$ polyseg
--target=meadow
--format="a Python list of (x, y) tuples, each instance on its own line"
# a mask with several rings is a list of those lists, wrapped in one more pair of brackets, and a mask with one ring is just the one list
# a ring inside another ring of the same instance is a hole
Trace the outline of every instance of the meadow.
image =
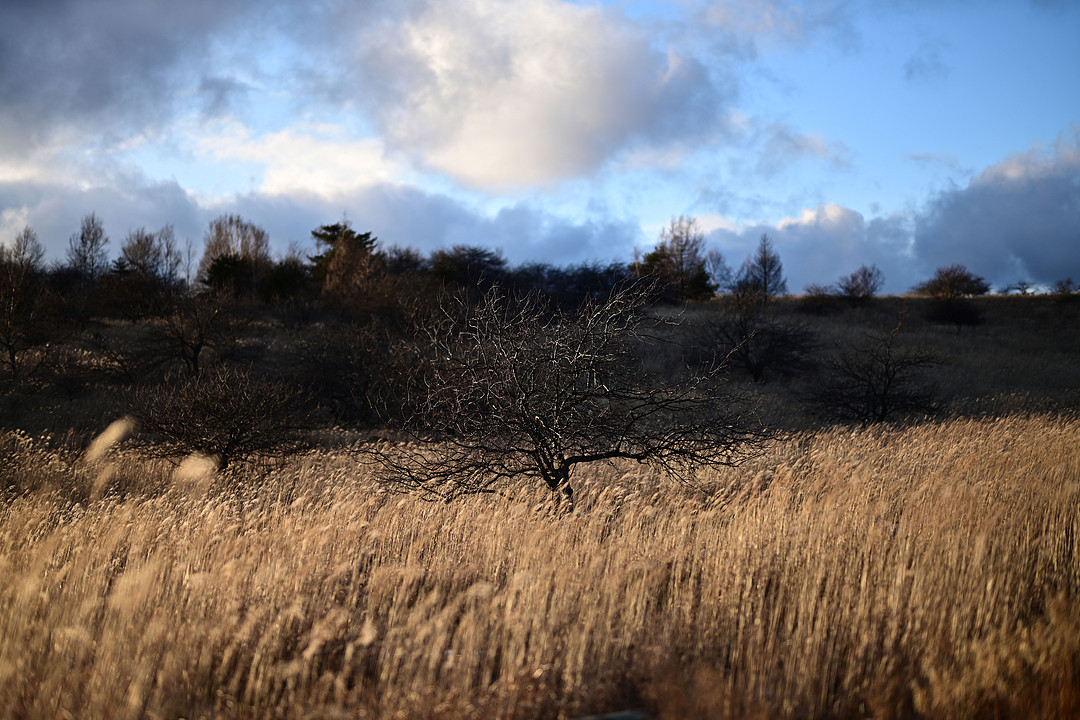
[[(366, 462), (358, 435), (328, 430), (322, 447), (271, 466), (237, 466), (221, 474), (195, 456), (176, 466), (117, 439), (3, 429), (0, 444), (0, 716), (16, 718), (570, 718), (631, 709), (651, 718), (1068, 718), (1080, 716), (1080, 422), (1075, 407), (1075, 348), (1051, 305), (994, 313), (961, 333), (912, 322), (911, 335), (952, 357), (939, 379), (948, 388), (940, 414), (914, 422), (856, 427), (817, 425), (801, 415), (738, 467), (702, 471), (694, 485), (673, 484), (646, 466), (620, 461), (579, 469), (574, 511), (557, 506), (543, 488), (525, 488), (444, 504), (390, 491)], [(875, 322), (870, 314), (821, 320), (824, 335)], [(765, 409), (783, 415), (782, 383), (761, 387)]]

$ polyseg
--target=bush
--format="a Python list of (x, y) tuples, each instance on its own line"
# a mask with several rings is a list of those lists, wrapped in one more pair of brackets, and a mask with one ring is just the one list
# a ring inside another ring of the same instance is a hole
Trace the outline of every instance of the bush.
[(838, 281), (836, 286), (840, 295), (845, 298), (854, 306), (865, 304), (880, 291), (884, 285), (885, 277), (881, 270), (874, 265), (867, 266), (863, 265), (859, 269), (847, 276), (843, 277)]
[(307, 395), (295, 386), (240, 370), (220, 366), (190, 377), (168, 380), (156, 385), (137, 388), (130, 398), (130, 412), (140, 425), (144, 445), (151, 454), (167, 457), (198, 453), (215, 458), (220, 468), (254, 459), (282, 457), (311, 447), (309, 435), (312, 419)]
[(986, 294), (991, 287), (982, 277), (972, 274), (964, 265), (956, 264), (937, 269), (934, 276), (930, 279), (916, 285), (911, 289), (916, 293), (930, 296), (940, 299), (953, 299)]

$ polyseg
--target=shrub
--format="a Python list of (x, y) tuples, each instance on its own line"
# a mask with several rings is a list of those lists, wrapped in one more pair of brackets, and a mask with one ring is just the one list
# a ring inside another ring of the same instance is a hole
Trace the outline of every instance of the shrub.
[(913, 291), (919, 294), (927, 295), (940, 299), (953, 299), (986, 294), (991, 287), (982, 277), (972, 274), (964, 265), (956, 264), (937, 269), (934, 276), (930, 279), (914, 286)]
[(141, 386), (130, 397), (130, 411), (139, 423), (146, 447), (154, 456), (171, 457), (197, 452), (216, 459), (220, 468), (259, 457), (268, 458), (280, 457), (307, 449), (312, 445), (308, 434), (312, 421), (307, 395), (295, 386), (240, 370), (219, 366), (196, 375), (179, 379), (174, 378), (153, 386)]

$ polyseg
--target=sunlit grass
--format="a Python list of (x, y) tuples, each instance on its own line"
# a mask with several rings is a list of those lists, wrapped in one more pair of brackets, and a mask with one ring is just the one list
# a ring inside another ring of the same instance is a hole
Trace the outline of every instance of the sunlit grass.
[(346, 453), (309, 454), (265, 475), (238, 472), (219, 479), (194, 462), (178, 475), (169, 463), (139, 460), (118, 445), (91, 458), (64, 455), (32, 437), (4, 435), (0, 469), (7, 492), (0, 519), (0, 717), (192, 717), (552, 718), (639, 707), (655, 717), (1076, 717), (1080, 707), (1080, 419), (1049, 415), (1019, 415), (1000, 419), (956, 420), (906, 428), (831, 431), (785, 437), (747, 466), (702, 475), (705, 492), (665, 483), (637, 464), (597, 465), (577, 477), (579, 503), (572, 516), (556, 512), (543, 491), (440, 505), (386, 492)]

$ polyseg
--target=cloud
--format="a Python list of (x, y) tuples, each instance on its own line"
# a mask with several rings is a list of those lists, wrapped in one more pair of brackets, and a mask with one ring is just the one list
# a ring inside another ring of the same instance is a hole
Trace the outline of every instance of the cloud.
[(374, 183), (346, 189), (334, 195), (249, 193), (212, 203), (202, 203), (174, 182), (155, 182), (137, 174), (116, 174), (103, 188), (54, 183), (0, 182), (0, 243), (9, 244), (26, 224), (35, 229), (47, 250), (49, 261), (63, 261), (70, 236), (78, 230), (80, 219), (93, 211), (102, 220), (111, 242), (108, 249), (114, 258), (128, 230), (143, 226), (154, 229), (170, 222), (181, 242), (191, 240), (196, 266), (202, 251), (202, 237), (210, 220), (224, 213), (236, 213), (268, 230), (273, 250), (281, 254), (294, 242), (309, 244), (311, 230), (347, 215), (358, 229), (375, 233), (383, 247), (394, 244), (413, 247), (426, 252), (460, 243), (501, 250), (513, 264), (537, 260), (561, 266), (576, 262), (628, 260), (642, 235), (635, 219), (597, 216), (578, 220), (569, 219), (524, 201), (489, 214), (459, 200), (401, 183)]
[(397, 149), (412, 153), (419, 164), (474, 187), (493, 190), (546, 184), (592, 172), (625, 148), (689, 141), (714, 132), (723, 121), (727, 90), (717, 86), (706, 67), (692, 55), (657, 48), (641, 27), (609, 10), (548, 0), (469, 0), (458, 3), (411, 3), (395, 22), (378, 24), (354, 40), (355, 100), (370, 108), (385, 140)]
[(79, 131), (84, 137), (107, 141), (149, 128), (170, 118), (195, 74), (213, 64), (211, 34), (230, 31), (235, 20), (252, 6), (248, 0), (193, 0), (181, 3), (149, 3), (138, 0), (13, 0), (0, 4), (0, 98), (0, 153), (20, 156), (42, 144), (51, 143), (55, 133)]
[(253, 87), (248, 83), (232, 78), (226, 77), (210, 76), (200, 79), (197, 93), (201, 97), (203, 106), (203, 119), (209, 119), (229, 115), (236, 106), (251, 93)]
[(788, 47), (806, 45), (823, 37), (841, 49), (855, 49), (859, 44), (859, 37), (855, 27), (852, 4), (846, 0), (715, 0), (704, 4), (696, 23), (714, 33), (718, 30), (723, 34), (716, 45), (722, 49), (750, 59), (756, 59), (761, 45)]
[(957, 157), (949, 153), (918, 152), (907, 155), (907, 159), (925, 169), (931, 171), (941, 171), (956, 175), (972, 175), (972, 170), (962, 164)]
[(947, 48), (947, 44), (940, 41), (924, 41), (911, 57), (906, 62), (904, 66), (904, 77), (910, 83), (925, 83), (944, 79), (950, 74), (950, 69), (944, 58), (944, 52)]
[(851, 166), (851, 152), (841, 143), (829, 142), (821, 133), (801, 133), (784, 124), (774, 123), (764, 130), (764, 136), (756, 167), (758, 174), (766, 178), (775, 176), (793, 164), (804, 159), (813, 159), (820, 160), (836, 169), (845, 169)]
[(983, 170), (966, 187), (950, 189), (935, 196), (921, 212), (915, 230), (915, 252), (925, 272), (945, 264), (962, 263), (998, 286), (1020, 279), (1046, 284), (1065, 277), (1080, 278), (1080, 126), (1073, 126), (1050, 148), (1034, 147), (1026, 152), (1013, 155)]
[(865, 264), (875, 264), (886, 273), (886, 292), (904, 292), (942, 266), (960, 262), (998, 287), (1023, 279), (1046, 285), (1064, 277), (1080, 278), (1080, 126), (1073, 126), (1049, 148), (1036, 147), (985, 168), (964, 187), (956, 187), (934, 195), (923, 207), (868, 219), (855, 210), (831, 203), (808, 209), (775, 223), (739, 227), (710, 218), (709, 242), (724, 253), (732, 267), (738, 267), (764, 232), (770, 235), (780, 253), (792, 292), (799, 292), (809, 283), (827, 284)]
[(887, 292), (903, 292), (917, 278), (906, 255), (909, 249), (910, 220), (901, 214), (868, 220), (855, 210), (831, 203), (813, 208), (804, 208), (797, 217), (789, 217), (773, 224), (759, 224), (736, 229), (723, 227), (708, 234), (708, 242), (723, 252), (729, 264), (736, 270), (755, 248), (762, 234), (769, 236), (781, 257), (790, 293), (801, 293), (808, 284), (828, 284), (864, 265), (876, 265), (885, 272)]
[(349, 197), (349, 216), (355, 218), (355, 223), (373, 231), (382, 243), (412, 246), (425, 252), (458, 244), (480, 246), (502, 251), (510, 262), (542, 261), (558, 265), (597, 260), (605, 262), (630, 259), (635, 244), (640, 240), (641, 231), (635, 220), (603, 217), (570, 220), (527, 202), (510, 205), (491, 214), (480, 211), (444, 195), (425, 192), (412, 186), (379, 184), (359, 191)]
[(405, 171), (400, 165), (387, 158), (383, 144), (376, 138), (351, 139), (343, 128), (328, 124), (300, 124), (280, 131), (257, 136), (237, 120), (218, 124), (214, 131), (197, 139), (198, 151), (216, 161), (238, 160), (263, 167), (262, 192), (270, 195), (311, 194), (333, 198), (354, 189), (378, 183), (390, 182)]
[(21, 228), (28, 224), (36, 230), (50, 260), (63, 260), (71, 235), (78, 231), (81, 218), (93, 211), (102, 220), (111, 242), (108, 248), (114, 256), (128, 231), (140, 227), (155, 229), (167, 223), (173, 225), (178, 239), (191, 238), (201, 254), (201, 239), (207, 217), (205, 211), (197, 206), (189, 195), (174, 182), (155, 183), (138, 176), (114, 177), (108, 187), (82, 187), (70, 184), (32, 182), (0, 183), (0, 242), (10, 243)]

